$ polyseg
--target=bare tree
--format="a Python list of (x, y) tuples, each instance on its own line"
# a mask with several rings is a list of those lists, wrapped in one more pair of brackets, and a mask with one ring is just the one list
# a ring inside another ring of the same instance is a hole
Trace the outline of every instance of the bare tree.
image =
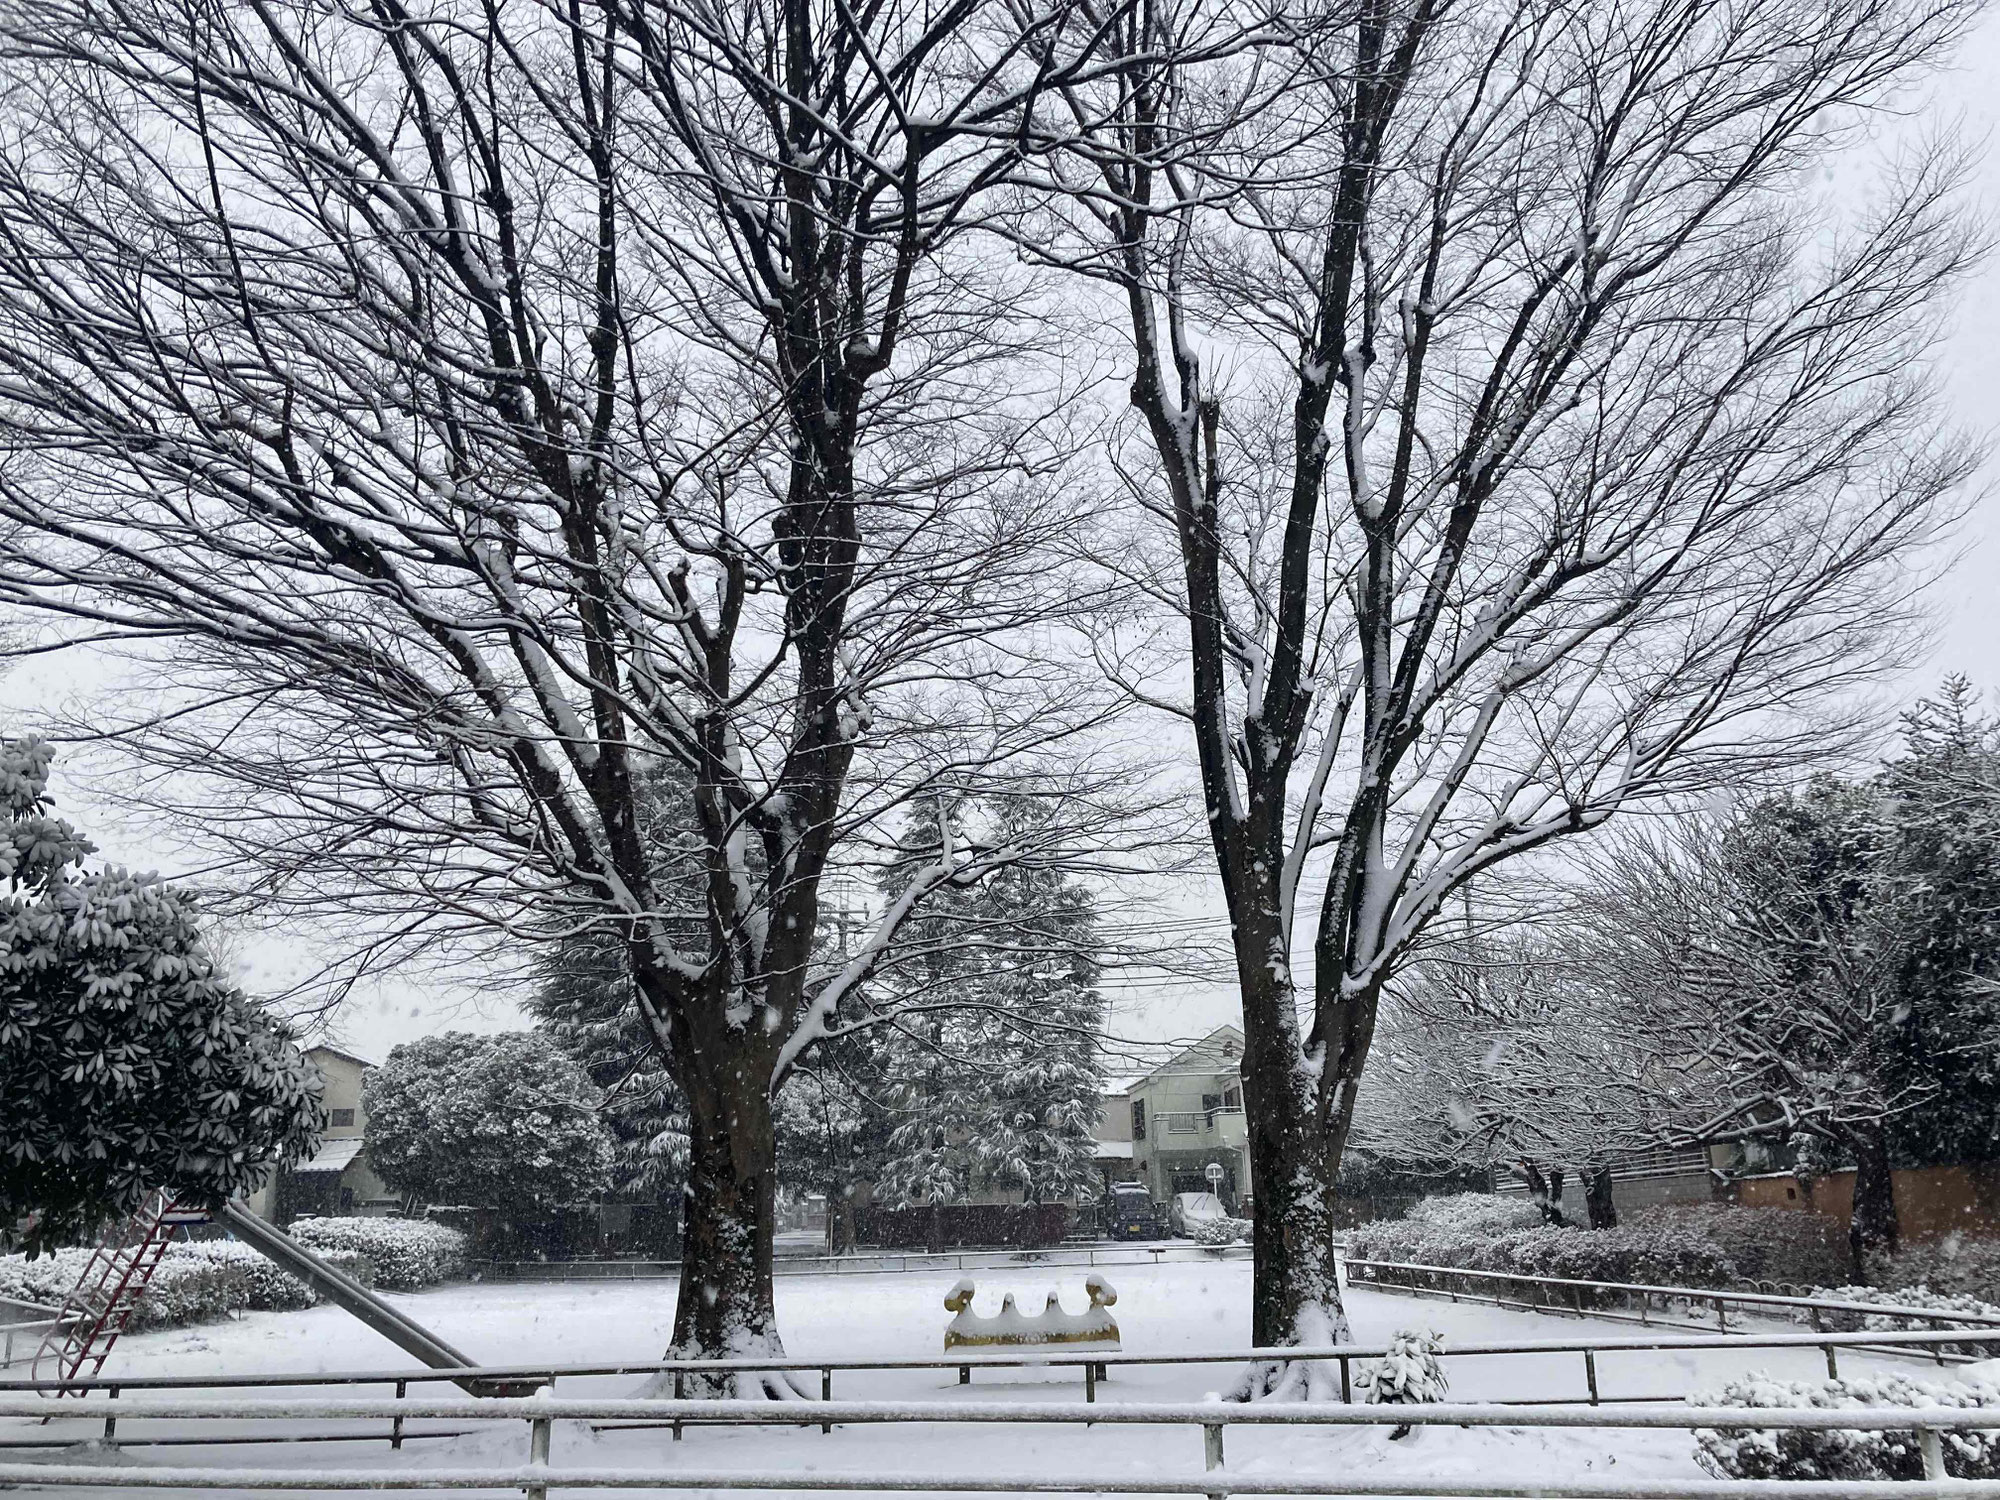
[[(688, 1106), (689, 1189), (674, 1353), (713, 1356), (779, 1350), (771, 1293), (774, 1092), (930, 895), (1015, 861), (1062, 859), (1087, 841), (1117, 772), (1070, 753), (1103, 707), (1065, 644), (1093, 602), (1047, 565), (1083, 522), (1063, 493), (1065, 368), (1012, 270), (966, 254), (960, 237), (1040, 90), (1088, 76), (1056, 9), (1018, 34), (985, 24), (983, 0), (854, 8), (789, 0), (567, 0), (503, 7), (461, 0), (54, 0), (11, 11), (0, 32), (8, 89), (0, 149), (0, 596), (59, 625), (62, 642), (125, 650), (144, 671), (144, 701), (95, 725), (145, 769), (141, 800), (176, 813), (265, 913), (336, 911), (367, 938), (358, 965), (601, 932), (623, 953), (642, 1021)], [(821, 878), (894, 845), (884, 820), (916, 798), (1006, 788), (1020, 775), (1065, 807), (1024, 842), (943, 841), (909, 877), (872, 932), (829, 963), (816, 939)], [(649, 843), (643, 785), (683, 785), (682, 840)]]
[[(1877, 103), (1943, 55), (1977, 8), (1960, 0), (1501, 0), (1328, 0), (1218, 47), (1228, 9), (1161, 6), (1102, 15), (1126, 63), (1111, 82), (1064, 91), (1066, 135), (1017, 231), (1024, 246), (1102, 283), (1130, 341), (1136, 432), (1116, 451), (1133, 497), (1170, 543), (1127, 569), (1187, 622), (1182, 665), (1107, 646), (1111, 669), (1192, 728), (1243, 997), (1249, 1145), (1259, 1214), (1252, 1335), (1260, 1345), (1323, 1344), (1348, 1336), (1332, 1267), (1333, 1191), (1384, 987), (1455, 888), (1645, 799), (1693, 791), (1822, 752), (1852, 726), (1827, 704), (1891, 656), (1914, 555), (1946, 524), (1973, 457), (1936, 426), (1919, 369), (1939, 300), (1973, 253), (1943, 154), (1911, 159), (1866, 222), (1830, 223), (1800, 191), (1801, 174)], [(1239, 1394), (1331, 1394), (1324, 1365), (1283, 1362), (1249, 1371)]]

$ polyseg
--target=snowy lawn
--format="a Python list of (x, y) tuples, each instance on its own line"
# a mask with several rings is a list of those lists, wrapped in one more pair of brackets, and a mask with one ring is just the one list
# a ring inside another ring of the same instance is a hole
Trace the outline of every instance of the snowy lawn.
[[(816, 1429), (690, 1429), (677, 1445), (664, 1430), (597, 1433), (567, 1423), (558, 1428), (552, 1461), (600, 1468), (669, 1464), (705, 1469), (1131, 1472), (1199, 1469), (1202, 1437), (1196, 1427), (911, 1426)], [(1690, 1437), (1678, 1432), (1434, 1430), (1391, 1442), (1386, 1427), (1358, 1429), (1230, 1429), (1226, 1441), (1229, 1468), (1552, 1478), (1604, 1475), (1700, 1478)], [(634, 1362), (660, 1358), (673, 1321), (674, 1283), (658, 1282), (460, 1285), (390, 1299), (448, 1341), (491, 1364)], [(325, 1307), (126, 1338), (115, 1349), (105, 1375), (185, 1375), (410, 1369), (409, 1359), (341, 1311)], [(797, 1358), (942, 1357), (943, 1301), (958, 1272), (780, 1278), (776, 1294), (788, 1350)], [(1128, 1353), (1198, 1352), (1248, 1344), (1249, 1264), (1237, 1260), (1110, 1269)], [(526, 1457), (525, 1424), (513, 1423), (469, 1436), (417, 1441), (393, 1455), (384, 1442), (132, 1449), (126, 1463), (368, 1468), (509, 1465)], [(1358, 1342), (1379, 1345), (1400, 1327), (1436, 1327), (1451, 1348), (1462, 1343), (1640, 1336), (1632, 1325), (1538, 1315), (1356, 1290), (1350, 1304)], [(1600, 1354), (1599, 1385), (1605, 1400), (1645, 1394), (1684, 1395), (1754, 1369), (1806, 1380), (1825, 1374), (1816, 1349)], [(840, 1372), (836, 1399), (1081, 1400), (1080, 1372), (977, 1370), (969, 1387), (952, 1371)], [(1585, 1392), (1582, 1358), (1572, 1353), (1447, 1359), (1453, 1401), (1579, 1397)], [(1115, 1369), (1099, 1400), (1189, 1401), (1228, 1385), (1234, 1365)], [(1080, 1268), (976, 1272), (979, 1311), (994, 1311), (1004, 1290), (1032, 1311), (1052, 1283), (1073, 1311), (1085, 1306)], [(566, 1397), (634, 1395), (640, 1376), (563, 1380), (557, 1393)], [(1922, 1376), (1921, 1363), (1842, 1354), (1842, 1373), (1896, 1369)], [(185, 1426), (123, 1419), (118, 1436), (130, 1440)], [(51, 1429), (5, 1421), (0, 1438), (47, 1434)], [(246, 1393), (248, 1399), (340, 1393), (297, 1388)], [(79, 1440), (94, 1435), (95, 1424), (70, 1424)], [(277, 1423), (243, 1424), (268, 1435)], [(124, 1494), (117, 1488), (64, 1494)]]

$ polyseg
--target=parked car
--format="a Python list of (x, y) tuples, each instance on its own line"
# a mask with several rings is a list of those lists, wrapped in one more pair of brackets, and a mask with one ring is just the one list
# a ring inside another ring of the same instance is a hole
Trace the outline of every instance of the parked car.
[(1125, 1240), (1152, 1238), (1158, 1236), (1158, 1208), (1142, 1185), (1129, 1183), (1111, 1184), (1103, 1208), (1103, 1229), (1108, 1238)]
[(1195, 1224), (1205, 1220), (1217, 1220), (1229, 1217), (1227, 1210), (1217, 1195), (1207, 1192), (1184, 1192), (1175, 1195), (1170, 1206), (1170, 1227), (1173, 1234), (1185, 1237), (1193, 1237)]

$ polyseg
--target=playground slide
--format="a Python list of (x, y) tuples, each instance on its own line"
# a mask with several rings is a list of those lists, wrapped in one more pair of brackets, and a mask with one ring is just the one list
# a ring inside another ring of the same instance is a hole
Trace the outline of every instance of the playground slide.
[[(337, 1305), (432, 1369), (474, 1368), (476, 1362), (432, 1334), (388, 1302), (240, 1204), (232, 1200), (214, 1216), (245, 1243), (314, 1288), (325, 1299)], [(542, 1381), (506, 1382), (467, 1379), (455, 1382), (473, 1396), (526, 1394), (539, 1387)]]

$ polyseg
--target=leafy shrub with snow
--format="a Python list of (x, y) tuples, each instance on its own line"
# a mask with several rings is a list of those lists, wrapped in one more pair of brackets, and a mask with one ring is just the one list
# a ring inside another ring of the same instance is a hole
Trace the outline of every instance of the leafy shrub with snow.
[(1675, 1228), (1638, 1223), (1598, 1231), (1520, 1223), (1520, 1209), (1534, 1219), (1533, 1205), (1492, 1198), (1517, 1212), (1509, 1216), (1468, 1206), (1361, 1225), (1346, 1234), (1351, 1259), (1389, 1261), (1565, 1279), (1698, 1287), (1726, 1287), (1737, 1279), (1736, 1268), (1718, 1245)]
[(289, 1233), (301, 1244), (318, 1251), (343, 1250), (360, 1253), (373, 1264), (375, 1285), (390, 1291), (417, 1290), (466, 1275), (469, 1268), (468, 1237), (460, 1231), (433, 1222), (379, 1218), (352, 1217), (307, 1219), (294, 1224)]
[(1954, 1233), (1935, 1240), (1906, 1244), (1894, 1254), (1883, 1258), (1878, 1268), (1885, 1285), (1900, 1287), (1926, 1286), (1938, 1293), (1976, 1298), (1989, 1303), (2000, 1303), (2000, 1239), (1974, 1237)]
[[(1697, 1460), (1712, 1476), (1742, 1479), (1839, 1480), (1915, 1479), (1922, 1476), (1921, 1448), (1915, 1431), (1704, 1429), (1695, 1431)], [(1790, 1382), (1756, 1376), (1689, 1397), (1690, 1405), (1772, 1409), (1898, 1407), (1921, 1408), (2000, 1408), (2000, 1389), (1984, 1383), (1926, 1383), (1901, 1375), (1817, 1382)], [(1981, 1430), (1941, 1434), (1947, 1474), (1964, 1479), (2000, 1478), (2000, 1432)]]
[[(2000, 1318), (2000, 1307), (1971, 1296), (1947, 1294), (1922, 1285), (1891, 1289), (1862, 1285), (1842, 1285), (1812, 1288), (1812, 1296), (1833, 1301), (1871, 1303), (1890, 1309), (1903, 1308), (1971, 1314), (1981, 1318)], [(1993, 1324), (1916, 1319), (1886, 1310), (1878, 1315), (1836, 1310), (1820, 1313), (1817, 1326), (1836, 1331), (1928, 1330), (1946, 1328), (1994, 1328)], [(1996, 1352), (1989, 1345), (1946, 1345), (1945, 1350), (1985, 1358)], [(1810, 1322), (1814, 1316), (1809, 1310), (1798, 1309), (1791, 1314), (1795, 1322)]]
[(1363, 1368), (1356, 1380), (1370, 1404), (1407, 1404), (1442, 1401), (1449, 1389), (1440, 1358), (1444, 1348), (1443, 1336), (1435, 1330), (1402, 1329), (1390, 1338), (1387, 1355)]
[[(246, 1245), (226, 1240), (170, 1244), (126, 1325), (127, 1331), (138, 1332), (210, 1320), (247, 1310), (276, 1311), (310, 1307), (316, 1299), (310, 1288)], [(55, 1251), (32, 1261), (16, 1256), (0, 1257), (0, 1296), (50, 1306), (60, 1306), (84, 1271), (92, 1253), (86, 1248)], [(354, 1252), (337, 1252), (325, 1258), (357, 1279), (367, 1283), (372, 1273), (366, 1257)]]
[(1253, 1231), (1253, 1221), (1231, 1217), (1195, 1220), (1191, 1230), (1192, 1238), (1200, 1245), (1213, 1248), (1225, 1247), (1239, 1241), (1248, 1241)]
[(1461, 1236), (1497, 1233), (1538, 1226), (1541, 1222), (1541, 1213), (1529, 1199), (1486, 1193), (1470, 1192), (1424, 1199), (1411, 1208), (1402, 1222), (1427, 1226)]
[(1745, 1280), (1785, 1283), (1802, 1288), (1844, 1279), (1851, 1261), (1844, 1231), (1835, 1221), (1794, 1209), (1703, 1203), (1652, 1205), (1626, 1215), (1627, 1224), (1650, 1232), (1676, 1235), (1715, 1246)]

